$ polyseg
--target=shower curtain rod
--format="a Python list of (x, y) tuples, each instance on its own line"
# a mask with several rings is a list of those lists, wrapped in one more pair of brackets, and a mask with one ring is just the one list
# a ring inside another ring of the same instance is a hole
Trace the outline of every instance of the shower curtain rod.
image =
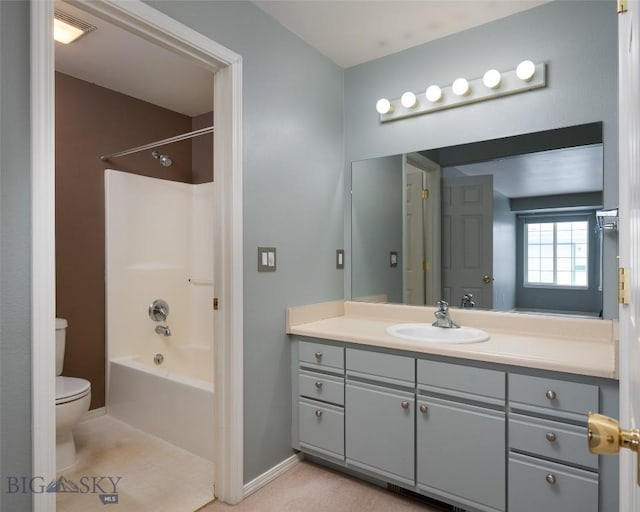
[(214, 126), (210, 126), (201, 129), (179, 135), (133, 148), (102, 156), (99, 158), (103, 161), (106, 161), (112, 158), (126, 155), (150, 149), (164, 145), (211, 133), (214, 131)]

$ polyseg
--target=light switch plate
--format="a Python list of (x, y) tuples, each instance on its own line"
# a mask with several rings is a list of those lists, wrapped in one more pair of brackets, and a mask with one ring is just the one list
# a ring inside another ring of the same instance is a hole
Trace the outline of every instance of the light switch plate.
[(276, 248), (270, 247), (258, 247), (258, 272), (276, 272)]
[(337, 250), (336, 251), (336, 269), (344, 269), (344, 249), (339, 249)]
[(398, 252), (394, 251), (391, 251), (390, 254), (390, 267), (393, 268), (397, 267), (398, 265)]

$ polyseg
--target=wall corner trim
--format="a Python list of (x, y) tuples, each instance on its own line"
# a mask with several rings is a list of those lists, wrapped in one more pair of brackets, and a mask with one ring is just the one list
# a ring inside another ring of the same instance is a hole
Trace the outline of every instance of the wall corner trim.
[(291, 469), (304, 459), (303, 453), (298, 453), (289, 457), (244, 485), (243, 492), (243, 499), (245, 499), (263, 487)]

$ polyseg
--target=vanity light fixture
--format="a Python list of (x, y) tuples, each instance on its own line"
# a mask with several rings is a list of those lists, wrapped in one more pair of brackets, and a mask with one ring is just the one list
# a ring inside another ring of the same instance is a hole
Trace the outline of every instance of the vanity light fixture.
[(382, 98), (377, 101), (376, 105), (376, 109), (379, 114), (387, 114), (393, 112), (393, 108), (389, 100), (385, 98)]
[(54, 40), (63, 44), (68, 44), (74, 42), (82, 36), (97, 29), (96, 27), (58, 9), (55, 9), (54, 14)]
[(516, 74), (519, 79), (523, 81), (528, 82), (532, 79), (534, 75), (536, 70), (536, 66), (532, 61), (528, 60), (524, 60), (517, 66), (516, 70)]
[(417, 104), (417, 100), (416, 95), (412, 92), (405, 92), (401, 97), (401, 104), (406, 108), (412, 108), (416, 106)]
[(418, 101), (415, 94), (411, 92), (405, 92), (400, 98), (391, 100), (384, 98), (380, 99), (376, 105), (380, 122), (387, 122), (457, 107), (472, 103), (476, 103), (546, 87), (546, 63), (534, 63), (529, 60), (523, 60), (516, 68), (506, 71), (500, 71), (496, 69), (488, 69), (481, 78), (472, 79), (458, 78), (449, 86), (441, 87), (435, 84), (429, 85), (424, 94), (427, 101)]
[(440, 87), (436, 85), (430, 85), (427, 89), (425, 95), (428, 101), (432, 102), (433, 103), (440, 101), (442, 98), (442, 91)]
[(486, 87), (491, 89), (495, 89), (499, 87), (501, 82), (501, 75), (499, 71), (495, 69), (491, 69), (486, 72), (483, 77), (483, 83)]
[(460, 96), (464, 96), (470, 93), (470, 86), (468, 81), (464, 78), (457, 78), (452, 85), (452, 90), (455, 95)]

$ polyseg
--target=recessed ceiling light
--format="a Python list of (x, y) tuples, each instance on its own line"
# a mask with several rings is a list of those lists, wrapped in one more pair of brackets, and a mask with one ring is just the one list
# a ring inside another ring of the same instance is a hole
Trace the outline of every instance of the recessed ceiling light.
[(68, 44), (75, 41), (85, 34), (96, 30), (96, 27), (81, 20), (58, 9), (56, 9), (54, 15), (54, 40), (63, 44)]

